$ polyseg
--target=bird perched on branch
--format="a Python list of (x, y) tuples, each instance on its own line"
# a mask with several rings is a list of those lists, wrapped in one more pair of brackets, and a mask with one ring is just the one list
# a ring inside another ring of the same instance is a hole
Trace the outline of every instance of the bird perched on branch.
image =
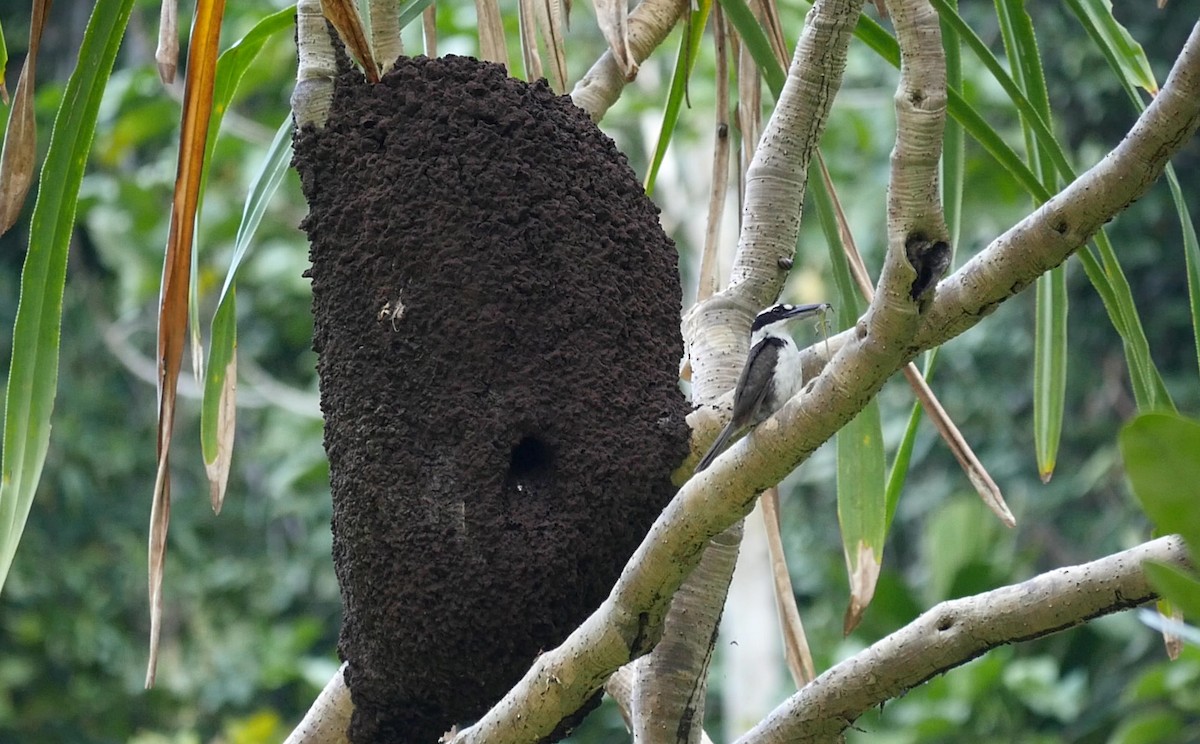
[(735, 434), (768, 418), (798, 391), (803, 383), (800, 352), (787, 327), (790, 321), (811, 317), (828, 311), (831, 307), (827, 302), (803, 305), (778, 304), (761, 311), (756, 317), (751, 328), (751, 348), (735, 389), (732, 417), (696, 467), (695, 472), (703, 471), (723, 452), (730, 438)]

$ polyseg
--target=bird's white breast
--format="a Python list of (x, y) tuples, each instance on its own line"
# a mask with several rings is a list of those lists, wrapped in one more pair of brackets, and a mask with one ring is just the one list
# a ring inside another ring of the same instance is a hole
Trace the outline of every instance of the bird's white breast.
[(801, 355), (795, 343), (791, 338), (787, 337), (784, 345), (780, 350), (775, 377), (777, 399), (774, 403), (775, 408), (781, 406), (798, 392), (803, 385)]

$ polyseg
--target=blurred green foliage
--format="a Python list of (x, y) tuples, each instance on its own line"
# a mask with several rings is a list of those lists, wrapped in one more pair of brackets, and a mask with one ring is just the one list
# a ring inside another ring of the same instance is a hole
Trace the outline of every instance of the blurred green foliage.
[[(68, 275), (60, 392), (46, 474), (0, 605), (0, 742), (254, 743), (280, 741), (334, 671), (340, 605), (330, 557), (328, 482), (317, 402), (304, 240), (296, 226), (306, 211), (295, 178), (289, 174), (240, 273), (238, 435), (228, 497), (221, 517), (211, 515), (199, 452), (197, 387), (185, 378), (173, 460), (174, 504), (165, 586), (163, 650), (157, 689), (142, 691), (147, 636), (146, 537), (154, 464), (153, 326), (179, 131), (179, 88), (165, 92), (153, 69), (157, 4), (140, 3), (101, 112)], [(1033, 299), (1023, 295), (944, 349), (934, 388), (1001, 486), (1020, 523), (1008, 532), (983, 508), (929, 424), (923, 424), (874, 603), (851, 638), (839, 637), (847, 584), (836, 523), (832, 451), (826, 448), (789, 480), (784, 495), (785, 536), (796, 591), (820, 668), (878, 639), (942, 599), (979, 592), (1135, 544), (1150, 528), (1123, 483), (1115, 433), (1133, 411), (1119, 339), (1078, 267), (1069, 264), (1071, 353), (1064, 443), (1054, 481), (1039, 482), (1032, 448)], [(1200, 649), (1186, 648), (1180, 661), (1167, 665), (1156, 633), (1126, 614), (1021, 646), (1003, 648), (932, 681), (857, 722), (851, 742), (1097, 742), (1124, 744), (1200, 741)], [(246, 191), (275, 128), (286, 117), (296, 53), (289, 37), (271, 40), (241, 86), (216, 147), (198, 239), (202, 324), (206, 328), (229, 261)], [(1194, 413), (1200, 405), (1177, 224), (1162, 186), (1110, 226), (1147, 326), (1153, 353), (1181, 410)], [(884, 209), (895, 73), (856, 45), (822, 148), (868, 266), (877, 266), (884, 241)], [(1121, 138), (1134, 115), (1099, 57), (1058, 6), (1031, 6), (1046, 58), (1052, 106), (1061, 111), (1059, 130), (1082, 170)], [(697, 64), (673, 147), (657, 187), (666, 225), (681, 245), (685, 286), (694, 287), (693, 236), (704, 218), (693, 202), (670, 195), (688, 168), (709, 169), (700, 154), (712, 132), (713, 62), (707, 49)], [(1028, 198), (970, 144), (960, 263), (1028, 211)], [(609, 114), (604, 125), (643, 175), (671, 74), (678, 30)], [(38, 95), (38, 119), (46, 132), (82, 26), (76, 8), (53, 16)], [(1162, 76), (1191, 21), (1179, 2), (1159, 13), (1141, 5), (1128, 23)], [(26, 234), (22, 225), (0, 239), (0, 352), (7, 355)], [(1014, 143), (1021, 139), (1003, 95), (967, 56), (965, 93)], [(816, 224), (805, 226), (794, 279), (806, 290), (834, 294)], [(469, 2), (438, 9), (441, 53), (473, 53), (474, 12)], [(568, 45), (569, 69), (576, 78), (604, 48), (586, 6), (576, 6)], [(894, 448), (907, 419), (912, 395), (897, 381), (880, 396), (886, 441)], [(281, 2), (254, 1), (229, 5), (223, 44), (232, 42)], [(621, 720), (608, 702), (575, 737), (580, 742), (624, 741)], [(1200, 148), (1193, 142), (1176, 162), (1187, 194), (1200, 194)], [(23, 54), (19, 3), (0, 4), (14, 59)], [(1001, 48), (988, 7), (964, 8), (993, 48)], [(784, 25), (793, 44), (802, 12), (785, 6)], [(710, 731), (719, 731), (719, 704), (709, 704)], [(411, 49), (420, 49), (412, 28), (404, 36)], [(514, 16), (512, 59), (520, 60)]]

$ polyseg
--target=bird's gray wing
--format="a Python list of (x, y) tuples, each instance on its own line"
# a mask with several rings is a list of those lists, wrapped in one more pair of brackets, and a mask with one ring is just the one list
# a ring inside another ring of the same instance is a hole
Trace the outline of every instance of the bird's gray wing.
[(740, 426), (748, 426), (756, 423), (771, 412), (761, 412), (762, 403), (769, 398), (774, 386), (774, 374), (779, 354), (783, 344), (781, 340), (769, 337), (756, 344), (750, 351), (735, 389), (732, 420)]
[(760, 415), (759, 410), (769, 395), (774, 384), (772, 379), (782, 341), (768, 337), (754, 346), (750, 351), (736, 386), (731, 418), (693, 471), (699, 472), (707, 468), (725, 448), (730, 437), (745, 428), (756, 423)]

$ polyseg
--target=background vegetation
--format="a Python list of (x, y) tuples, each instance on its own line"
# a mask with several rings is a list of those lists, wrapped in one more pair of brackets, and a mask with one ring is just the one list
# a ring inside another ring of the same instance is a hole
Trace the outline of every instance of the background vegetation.
[[(329, 499), (311, 341), (305, 241), (296, 226), (306, 210), (293, 173), (285, 178), (240, 275), (238, 439), (228, 497), (219, 518), (210, 511), (199, 451), (197, 386), (185, 378), (173, 467), (175, 496), (167, 571), (162, 660), (156, 689), (142, 691), (146, 641), (145, 537), (154, 472), (154, 323), (178, 139), (180, 88), (164, 90), (152, 65), (159, 8), (139, 2), (106, 95), (83, 190), (68, 272), (59, 399), (45, 475), (0, 605), (0, 742), (264, 742), (281, 740), (335, 669), (339, 603), (329, 552)], [(1008, 532), (985, 511), (931, 428), (921, 433), (874, 604), (851, 638), (840, 638), (846, 579), (836, 521), (832, 451), (813, 458), (785, 485), (783, 508), (793, 579), (819, 666), (870, 643), (941, 599), (978, 592), (1140, 542), (1150, 531), (1121, 477), (1116, 430), (1134, 412), (1120, 342), (1077, 264), (1069, 267), (1071, 353), (1064, 444), (1055, 478), (1044, 486), (1038, 479), (1032, 440), (1033, 295), (1005, 304), (996, 318), (945, 347), (934, 387), (1005, 493), (1020, 526)], [(1200, 742), (1200, 651), (1188, 646), (1179, 662), (1165, 663), (1160, 636), (1127, 613), (1045, 640), (999, 650), (918, 689), (857, 724), (873, 741)], [(198, 233), (202, 318), (210, 316), (229, 262), (247, 188), (276, 127), (286, 118), (295, 67), (291, 37), (273, 36), (242, 84), (217, 144)], [(1160, 369), (1180, 410), (1195, 414), (1200, 404), (1178, 226), (1162, 184), (1110, 227)], [(869, 265), (878, 265), (896, 73), (857, 43), (822, 147)], [(1035, 12), (1059, 134), (1079, 166), (1087, 166), (1123, 135), (1136, 114), (1065, 8), (1039, 3)], [(713, 104), (711, 58), (703, 57), (655, 195), (666, 228), (680, 246), (686, 292), (694, 293), (697, 241), (702, 234)], [(1006, 174), (968, 145), (965, 222), (959, 256), (969, 255), (1029, 209), (1028, 199)], [(669, 54), (652, 57), (603, 124), (641, 175), (646, 171), (671, 73)], [(86, 7), (55, 6), (41, 58), (37, 107), (40, 131), (47, 133), (86, 20)], [(1147, 50), (1160, 81), (1196, 17), (1177, 1), (1160, 11), (1139, 3), (1121, 18)], [(0, 354), (8, 354), (28, 226), (21, 224), (0, 239)], [(793, 281), (796, 300), (834, 296), (823, 240), (815, 225), (805, 227)], [(968, 63), (966, 92), (997, 128), (1019, 143), (1019, 125), (990, 80)], [(569, 72), (576, 78), (605, 48), (584, 4), (576, 4), (568, 48)], [(474, 52), (474, 10), (468, 2), (439, 8), (440, 52)], [(907, 421), (911, 396), (895, 382), (882, 395), (885, 440), (894, 448)], [(283, 2), (231, 3), (222, 32), (226, 45)], [(20, 3), (0, 3), (10, 53), (20, 61), (29, 9)], [(576, 737), (581, 741), (622, 741), (621, 721), (606, 707)], [(1200, 194), (1200, 149), (1194, 141), (1176, 163), (1186, 194)], [(992, 48), (1002, 49), (988, 8), (969, 9)], [(782, 7), (788, 43), (794, 43), (802, 9)], [(739, 695), (723, 685), (719, 658), (710, 695)], [(707, 727), (718, 734), (720, 705), (714, 699)], [(10, 91), (20, 65), (9, 63)]]

